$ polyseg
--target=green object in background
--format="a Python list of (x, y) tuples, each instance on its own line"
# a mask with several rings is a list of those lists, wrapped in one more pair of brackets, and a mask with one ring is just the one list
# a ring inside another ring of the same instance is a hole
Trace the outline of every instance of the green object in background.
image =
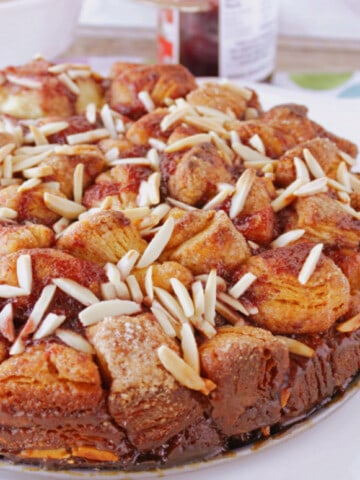
[(342, 85), (348, 81), (351, 77), (353, 73), (308, 73), (304, 74), (292, 74), (289, 76), (292, 81), (303, 88), (311, 90), (327, 90), (336, 88)]

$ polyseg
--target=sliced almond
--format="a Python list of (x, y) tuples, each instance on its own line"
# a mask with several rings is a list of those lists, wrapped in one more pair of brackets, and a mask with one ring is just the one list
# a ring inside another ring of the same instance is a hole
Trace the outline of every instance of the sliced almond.
[(195, 310), (195, 315), (200, 318), (204, 315), (205, 311), (205, 296), (203, 287), (202, 282), (199, 280), (192, 284), (192, 294), (193, 302)]
[(187, 211), (192, 211), (197, 210), (197, 208), (180, 201), (177, 200), (170, 197), (167, 197), (166, 201), (171, 205), (175, 207), (177, 207)]
[(73, 178), (73, 193), (74, 201), (79, 204), (81, 204), (83, 195), (83, 190), (84, 174), (85, 168), (83, 163), (79, 163), (76, 167), (74, 171)]
[(211, 142), (211, 136), (208, 134), (194, 134), (196, 135), (189, 136), (176, 141), (166, 146), (165, 150), (165, 153), (172, 153), (178, 151), (195, 146), (195, 145), (203, 143)]
[(163, 345), (157, 349), (158, 356), (162, 364), (167, 371), (172, 374), (177, 381), (184, 386), (195, 391), (199, 391), (205, 395), (209, 395), (217, 386), (209, 380), (205, 380), (199, 376), (193, 368), (192, 368), (173, 351), (168, 346)]
[(118, 133), (117, 133), (112, 112), (108, 104), (104, 104), (100, 112), (100, 115), (103, 123), (105, 127), (109, 132), (111, 138), (115, 139), (118, 137)]
[(145, 290), (147, 297), (151, 300), (149, 301), (153, 301), (154, 297), (154, 293), (153, 276), (153, 266), (150, 266), (147, 270), (145, 276), (144, 284), (145, 288)]
[(28, 254), (23, 254), (18, 257), (17, 262), (17, 276), (19, 287), (23, 289), (28, 294), (30, 294), (32, 289), (32, 267), (31, 256)]
[(26, 349), (24, 340), (20, 337), (18, 337), (15, 341), (11, 347), (9, 351), (9, 356), (16, 355), (23, 353), (25, 350)]
[(16, 144), (12, 143), (8, 144), (7, 144), (1, 147), (0, 148), (0, 163), (11, 153), (12, 153), (15, 148), (16, 148)]
[(76, 145), (80, 144), (93, 143), (105, 138), (108, 138), (110, 135), (109, 131), (105, 128), (101, 128), (97, 129), (91, 130), (90, 131), (67, 135), (66, 139), (69, 145)]
[(303, 155), (308, 168), (312, 175), (316, 178), (319, 178), (327, 176), (326, 175), (323, 169), (317, 160), (314, 156), (309, 149), (305, 148), (304, 150), (303, 148)]
[(173, 316), (182, 323), (188, 323), (188, 320), (182, 308), (175, 298), (171, 294), (165, 290), (159, 287), (154, 287), (154, 291), (157, 297), (165, 308), (165, 309), (169, 311), (172, 316)]
[(151, 112), (155, 110), (155, 105), (148, 91), (140, 91), (138, 94), (138, 98), (148, 112)]
[(65, 344), (73, 348), (78, 351), (90, 354), (94, 354), (96, 352), (92, 346), (84, 337), (77, 333), (71, 330), (63, 329), (57, 329), (55, 333), (57, 337), (61, 339)]
[(24, 182), (19, 186), (17, 191), (19, 192), (19, 193), (24, 191), (31, 190), (34, 188), (35, 188), (41, 184), (42, 183), (41, 179), (37, 178), (32, 178)]
[(217, 278), (217, 273), (215, 269), (212, 269), (209, 274), (205, 287), (204, 296), (205, 294), (205, 310), (204, 314), (205, 320), (209, 322), (211, 325), (215, 325), (215, 314), (216, 316), (215, 307), (216, 303), (217, 285), (216, 276)]
[(346, 189), (351, 191), (351, 183), (348, 170), (347, 169), (345, 162), (341, 162), (338, 167), (337, 170), (337, 180), (338, 182), (346, 187)]
[(228, 305), (229, 306), (234, 310), (239, 312), (247, 316), (249, 315), (249, 312), (241, 302), (230, 295), (227, 294), (223, 292), (219, 292), (217, 296), (219, 300), (223, 303)]
[(28, 179), (35, 178), (40, 178), (48, 176), (53, 174), (54, 172), (53, 168), (49, 165), (43, 165), (41, 166), (25, 169), (22, 173), (25, 178), (30, 178)]
[(102, 298), (105, 300), (112, 300), (117, 298), (117, 292), (115, 287), (113, 283), (109, 282), (105, 283), (103, 283), (101, 284), (101, 288)]
[(47, 207), (52, 211), (66, 218), (71, 219), (77, 219), (80, 214), (86, 211), (85, 207), (77, 203), (59, 196), (45, 192), (44, 195), (44, 202)]
[(342, 159), (351, 167), (355, 165), (356, 163), (356, 159), (351, 156), (347, 153), (343, 151), (340, 150), (339, 153)]
[(265, 163), (272, 162), (272, 159), (261, 153), (239, 142), (233, 142), (232, 144), (232, 148), (245, 162), (249, 162), (250, 164), (253, 162), (258, 162)]
[(62, 324), (63, 324), (66, 319), (65, 315), (57, 315), (53, 313), (49, 313), (44, 319), (37, 331), (35, 333), (33, 337), (36, 340), (44, 338), (54, 333), (57, 328)]
[(10, 298), (15, 297), (26, 296), (30, 294), (22, 288), (4, 284), (0, 285), (0, 298)]
[(105, 271), (108, 279), (114, 286), (116, 290), (117, 294), (118, 297), (125, 300), (130, 299), (130, 294), (127, 286), (122, 280), (120, 271), (114, 264), (108, 263), (105, 266)]
[(148, 266), (154, 262), (161, 254), (166, 247), (167, 244), (170, 239), (174, 229), (175, 221), (173, 217), (169, 217), (165, 222), (160, 229), (156, 234), (148, 245), (138, 263), (136, 268), (144, 268)]
[(232, 296), (232, 297), (237, 298), (241, 297), (250, 286), (255, 282), (257, 278), (253, 273), (249, 272), (245, 274), (230, 288), (228, 293)]
[(189, 324), (183, 324), (181, 328), (181, 344), (183, 355), (185, 361), (196, 373), (200, 375), (200, 362), (199, 353), (194, 335), (192, 328)]
[(79, 318), (83, 326), (89, 326), (98, 323), (106, 317), (118, 316), (123, 315), (132, 315), (141, 311), (141, 306), (135, 302), (130, 301), (126, 300), (115, 299), (113, 300), (108, 300), (96, 303), (88, 307), (80, 312)]
[(85, 114), (87, 121), (91, 124), (95, 124), (96, 122), (96, 107), (95, 103), (91, 103), (86, 106)]
[(354, 331), (360, 328), (360, 313), (358, 313), (358, 314), (351, 318), (341, 323), (336, 326), (337, 331), (344, 333), (349, 333)]
[(82, 304), (88, 306), (93, 304), (99, 302), (99, 300), (96, 296), (91, 290), (87, 288), (75, 281), (71, 279), (65, 278), (57, 278), (52, 280), (55, 285), (61, 290), (65, 293), (73, 298)]
[(79, 94), (80, 96), (80, 90), (77, 84), (71, 79), (67, 73), (64, 72), (58, 75), (58, 79), (67, 87), (70, 92), (78, 96)]
[(275, 199), (270, 203), (274, 211), (277, 212), (281, 210), (290, 204), (296, 197), (294, 196), (294, 192), (302, 186), (307, 183), (305, 179), (301, 178), (298, 178), (293, 182)]
[(298, 197), (302, 197), (306, 196), (313, 195), (324, 192), (327, 192), (328, 188), (328, 179), (325, 177), (321, 177), (323, 178), (318, 178), (303, 185), (296, 190), (294, 191), (294, 195)]
[(217, 333), (217, 332), (213, 325), (212, 325), (208, 322), (202, 318), (195, 315), (195, 316), (191, 317), (190, 320), (191, 324), (207, 338), (213, 338)]
[(143, 300), (143, 295), (139, 284), (137, 278), (133, 275), (128, 275), (125, 280), (130, 292), (131, 299), (137, 303), (141, 303)]
[(216, 310), (219, 314), (220, 315), (227, 320), (233, 325), (246, 325), (246, 323), (243, 317), (233, 309), (218, 300), (216, 302)]
[(266, 153), (265, 145), (264, 144), (261, 138), (258, 134), (254, 134), (249, 140), (249, 144), (256, 150), (263, 155), (267, 154)]
[(6, 207), (0, 207), (0, 218), (9, 219), (16, 219), (18, 215), (18, 213), (16, 210)]
[(189, 317), (193, 316), (195, 312), (193, 303), (188, 291), (184, 285), (176, 278), (171, 278), (170, 281), (171, 285), (176, 296), (186, 316)]
[(309, 358), (313, 358), (315, 356), (315, 352), (312, 348), (301, 342), (291, 338), (283, 336), (278, 335), (275, 337), (279, 339), (284, 343), (285, 343), (290, 352), (301, 356)]
[(318, 262), (322, 253), (323, 248), (323, 244), (319, 243), (312, 248), (307, 257), (298, 276), (299, 283), (305, 285), (308, 281), (315, 270)]
[(223, 203), (229, 196), (233, 195), (235, 189), (232, 185), (228, 185), (227, 187), (222, 188), (216, 196), (214, 197), (201, 208), (204, 210), (210, 210), (214, 209)]
[(138, 251), (134, 250), (130, 250), (118, 261), (117, 266), (120, 272), (122, 280), (126, 279), (133, 269), (140, 255)]
[(0, 313), (0, 333), (10, 342), (14, 342), (15, 338), (15, 334), (14, 317), (13, 307), (12, 303), (7, 303), (2, 309)]
[(37, 328), (43, 318), (44, 315), (54, 297), (56, 289), (56, 285), (48, 285), (43, 288), (40, 296), (36, 302), (30, 315), (28, 319), (20, 333), (20, 336), (24, 338), (33, 333)]
[(169, 319), (168, 315), (163, 311), (165, 310), (161, 309), (154, 305), (152, 305), (151, 310), (153, 314), (160, 324), (166, 334), (170, 337), (175, 338), (177, 334), (175, 329), (174, 329), (173, 325)]
[(293, 159), (296, 172), (296, 175), (297, 179), (302, 179), (307, 182), (311, 181), (310, 180), (310, 177), (308, 169), (305, 163), (298, 157), (294, 157), (294, 159)]
[(233, 195), (230, 208), (229, 215), (231, 219), (235, 218), (243, 209), (248, 195), (251, 189), (253, 184), (256, 177), (256, 171), (253, 169), (246, 169), (237, 181), (235, 194)]
[(305, 234), (305, 230), (303, 229), (295, 229), (284, 233), (271, 242), (270, 245), (273, 248), (278, 248), (283, 247), (298, 240), (299, 239)]

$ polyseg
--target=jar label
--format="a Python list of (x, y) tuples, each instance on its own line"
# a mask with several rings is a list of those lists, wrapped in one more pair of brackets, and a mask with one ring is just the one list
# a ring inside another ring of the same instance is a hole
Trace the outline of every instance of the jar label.
[(158, 53), (158, 62), (164, 64), (170, 64), (179, 63), (179, 12), (175, 9), (160, 9), (158, 16), (158, 35), (157, 39)]
[(278, 2), (273, 0), (219, 0), (219, 75), (223, 77), (242, 77), (251, 80), (262, 80), (271, 74), (274, 69), (276, 50), (276, 45), (278, 9)]

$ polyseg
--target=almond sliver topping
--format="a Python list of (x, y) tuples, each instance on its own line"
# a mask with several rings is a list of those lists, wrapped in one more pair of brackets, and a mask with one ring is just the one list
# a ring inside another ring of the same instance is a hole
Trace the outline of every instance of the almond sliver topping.
[(23, 339), (19, 337), (18, 337), (13, 344), (9, 351), (9, 355), (17, 355), (23, 353), (25, 350), (25, 344)]
[(6, 157), (6, 156), (10, 154), (16, 147), (17, 146), (13, 143), (12, 143), (5, 145), (0, 148), (0, 164)]
[(49, 313), (44, 319), (37, 331), (35, 333), (33, 337), (36, 340), (44, 338), (54, 333), (57, 328), (64, 322), (66, 318), (65, 315), (57, 315), (53, 313)]
[(232, 149), (246, 162), (253, 163), (251, 162), (256, 162), (267, 163), (272, 162), (272, 159), (263, 154), (258, 151), (251, 148), (239, 142), (233, 142), (232, 145)]
[(73, 348), (78, 351), (94, 355), (95, 351), (91, 344), (83, 337), (81, 335), (74, 332), (70, 330), (64, 329), (57, 329), (55, 333), (57, 337), (61, 339), (65, 344)]
[(19, 287), (21, 288), (29, 294), (30, 294), (32, 287), (32, 266), (31, 257), (29, 254), (25, 254), (19, 256), (17, 260), (17, 276)]
[(118, 261), (117, 266), (120, 272), (122, 280), (126, 279), (133, 269), (140, 255), (138, 251), (134, 250), (130, 250)]
[(0, 218), (10, 219), (14, 219), (18, 216), (18, 212), (16, 210), (6, 207), (0, 207)]
[(303, 229), (295, 229), (284, 233), (271, 242), (270, 245), (272, 248), (276, 248), (283, 247), (299, 239), (305, 234), (305, 230)]
[(175, 278), (171, 278), (170, 281), (171, 285), (176, 296), (186, 316), (189, 317), (193, 316), (195, 312), (193, 303), (191, 298), (186, 288), (179, 280)]
[(176, 336), (176, 332), (166, 313), (161, 309), (154, 305), (152, 305), (151, 310), (153, 314), (163, 329), (166, 334), (170, 337), (175, 338)]
[(117, 292), (115, 286), (110, 282), (106, 282), (108, 283), (103, 283), (101, 284), (101, 288), (102, 298), (105, 300), (112, 300), (117, 298)]
[(181, 345), (184, 359), (187, 364), (198, 374), (200, 374), (200, 361), (198, 348), (192, 328), (189, 324), (183, 324), (181, 328)]
[(336, 326), (337, 331), (344, 333), (349, 333), (354, 331), (360, 328), (360, 313), (358, 313), (358, 314), (351, 318), (341, 323)]
[(318, 193), (326, 192), (328, 189), (327, 185), (329, 180), (325, 177), (321, 177), (323, 178), (318, 178), (314, 180), (303, 185), (296, 190), (295, 189), (294, 195), (298, 197), (308, 196), (310, 195), (314, 195)]
[(98, 323), (106, 317), (118, 316), (123, 315), (130, 315), (141, 312), (141, 306), (135, 302), (124, 300), (114, 299), (116, 300), (107, 300), (93, 304), (79, 313), (79, 318), (83, 326), (89, 326)]
[(100, 128), (85, 132), (77, 133), (78, 134), (67, 135), (67, 141), (69, 145), (75, 145), (84, 143), (84, 144), (88, 143), (92, 143), (102, 139), (110, 136), (109, 131), (105, 128)]
[(44, 194), (44, 200), (45, 204), (49, 209), (65, 218), (72, 219), (77, 219), (80, 214), (86, 211), (85, 207), (77, 203), (62, 197), (46, 192)]
[(91, 290), (71, 279), (65, 278), (56, 278), (52, 280), (55, 285), (61, 290), (65, 293), (73, 298), (82, 304), (88, 306), (93, 304), (99, 302), (99, 300)]
[(202, 282), (199, 280), (192, 284), (192, 292), (193, 302), (195, 309), (195, 314), (197, 317), (201, 317), (204, 315), (205, 311), (205, 296), (203, 287)]
[(163, 344), (162, 346), (157, 349), (159, 359), (166, 370), (173, 375), (174, 378), (182, 385), (190, 389), (201, 392), (205, 395), (207, 395), (217, 387), (213, 382), (206, 381), (198, 375), (196, 371), (192, 368), (171, 349)]
[(73, 193), (74, 201), (79, 204), (81, 204), (83, 195), (83, 189), (84, 173), (85, 167), (83, 163), (79, 163), (76, 167), (74, 171), (73, 178)]
[(256, 171), (253, 169), (246, 169), (240, 177), (236, 185), (236, 191), (232, 198), (230, 210), (229, 215), (231, 219), (235, 218), (243, 209), (248, 195), (251, 189), (253, 184), (256, 177)]
[(86, 107), (85, 115), (87, 120), (90, 124), (95, 124), (96, 122), (96, 107), (95, 103), (89, 103)]
[(231, 288), (228, 293), (232, 296), (232, 297), (237, 298), (241, 297), (257, 278), (253, 273), (249, 272), (248, 272), (241, 277)]
[(14, 315), (12, 303), (7, 303), (3, 308), (0, 313), (0, 333), (10, 342), (14, 342), (15, 338)]
[(305, 285), (308, 281), (315, 270), (323, 249), (323, 244), (321, 243), (314, 246), (309, 253), (306, 259), (298, 276), (299, 284)]
[(312, 348), (301, 342), (291, 338), (279, 335), (275, 337), (279, 339), (284, 343), (285, 343), (291, 353), (295, 354), (309, 358), (313, 358), (315, 356), (315, 352)]
[(314, 177), (317, 178), (325, 177), (326, 175), (323, 169), (317, 160), (313, 155), (309, 149), (305, 148), (304, 150), (303, 148), (303, 155), (308, 168)]
[(170, 293), (163, 289), (159, 287), (154, 287), (154, 291), (157, 297), (165, 308), (165, 309), (169, 311), (172, 316), (173, 316), (182, 323), (188, 323), (188, 320), (183, 310), (178, 302)]
[(175, 221), (173, 217), (169, 217), (162, 226), (156, 234), (148, 245), (138, 263), (136, 268), (144, 268), (148, 266), (154, 262), (161, 254), (165, 248), (170, 239), (174, 229)]
[(140, 91), (138, 94), (138, 98), (148, 112), (150, 112), (154, 111), (155, 107), (154, 103), (148, 91)]
[(26, 296), (30, 294), (22, 288), (4, 284), (0, 285), (0, 298), (10, 298), (15, 297)]
[(153, 301), (154, 297), (154, 293), (153, 276), (153, 266), (150, 266), (147, 270), (145, 276), (144, 284), (145, 288), (145, 290), (147, 297), (151, 300), (149, 301)]
[(205, 313), (204, 311), (205, 320), (209, 322), (211, 325), (215, 325), (215, 313), (216, 315), (215, 307), (216, 303), (217, 283), (217, 273), (215, 269), (212, 269), (209, 274), (205, 287), (204, 296), (205, 294)]
[(20, 334), (21, 337), (26, 337), (35, 331), (43, 318), (43, 317), (53, 298), (56, 290), (56, 286), (51, 284), (44, 287), (42, 291), (40, 296), (36, 302), (31, 313)]
[(247, 316), (249, 315), (249, 312), (241, 302), (233, 297), (223, 292), (219, 292), (217, 296), (218, 296), (219, 300), (233, 308), (234, 310), (239, 312)]
[(100, 112), (101, 118), (105, 128), (108, 130), (112, 139), (116, 139), (118, 135), (115, 126), (114, 119), (112, 113), (108, 104), (105, 104), (102, 108)]
[(297, 179), (302, 179), (308, 182), (310, 181), (310, 177), (308, 169), (305, 163), (298, 157), (294, 157), (294, 159), (293, 159), (296, 172), (296, 175)]
[(218, 300), (216, 302), (216, 309), (217, 313), (227, 320), (233, 325), (246, 325), (246, 323), (243, 317), (233, 309)]
[(264, 155), (266, 154), (266, 150), (263, 142), (261, 138), (258, 134), (254, 134), (249, 140), (249, 143), (251, 146), (252, 147), (260, 153)]
[(128, 286), (132, 300), (140, 304), (143, 300), (143, 295), (139, 284), (137, 279), (134, 275), (131, 275), (127, 276), (125, 281)]
[(204, 143), (211, 142), (211, 136), (208, 134), (194, 134), (196, 135), (189, 136), (176, 141), (165, 147), (165, 153), (170, 153), (185, 149), (185, 148), (189, 148), (201, 143)]
[(58, 75), (58, 79), (67, 87), (69, 91), (76, 95), (78, 95), (80, 94), (80, 90), (77, 84), (71, 79), (67, 73), (64, 72)]

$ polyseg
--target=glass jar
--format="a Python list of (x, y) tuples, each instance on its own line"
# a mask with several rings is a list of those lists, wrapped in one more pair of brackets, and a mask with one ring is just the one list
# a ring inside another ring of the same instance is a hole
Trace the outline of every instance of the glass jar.
[(256, 81), (266, 80), (272, 74), (275, 65), (278, 16), (278, 0), (149, 0), (159, 6), (158, 23), (158, 59), (160, 63), (181, 63), (187, 67), (197, 76), (214, 76), (243, 78)]

